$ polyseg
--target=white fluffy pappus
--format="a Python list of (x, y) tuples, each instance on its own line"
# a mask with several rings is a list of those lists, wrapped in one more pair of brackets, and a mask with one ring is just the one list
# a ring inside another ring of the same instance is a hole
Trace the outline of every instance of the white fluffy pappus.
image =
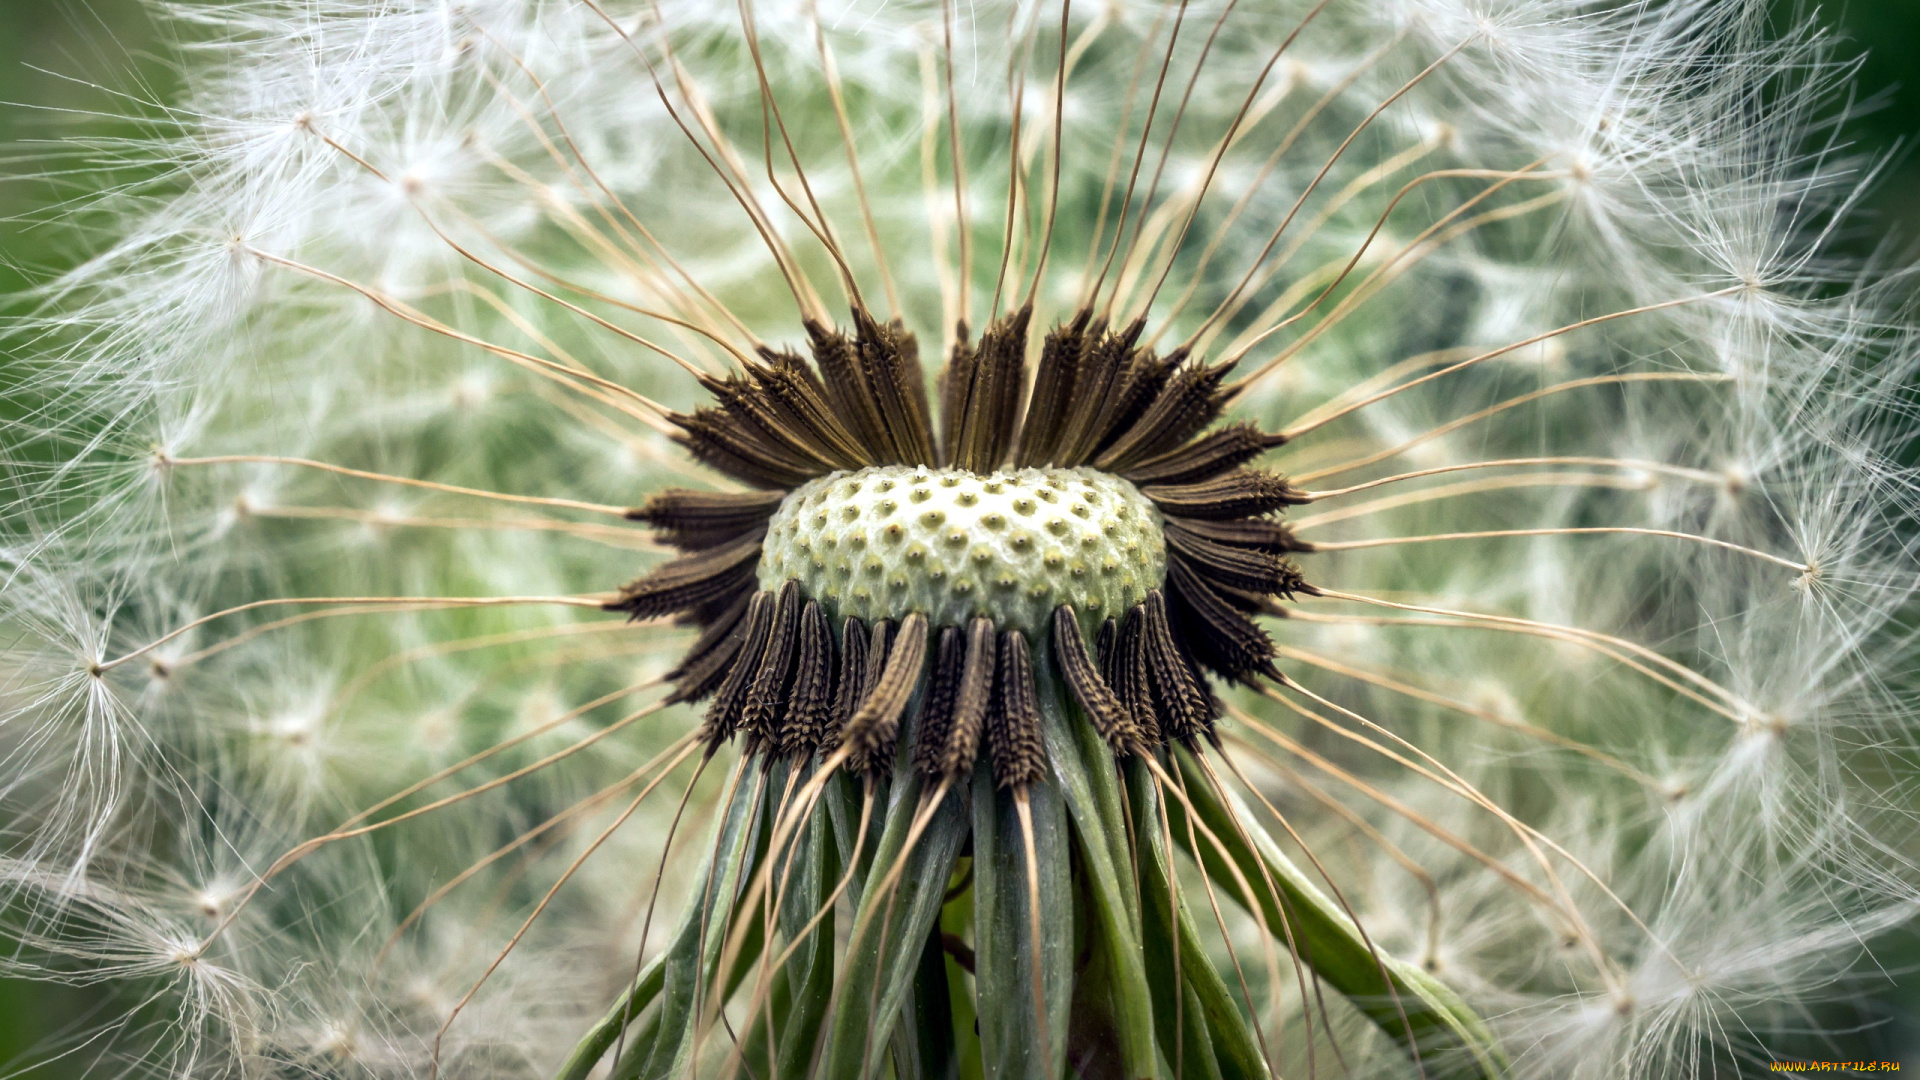
[[(1313, 497), (1290, 516), (1310, 594), (1268, 621), (1288, 685), (1230, 692), (1221, 736), (1289, 851), (1319, 867), (1381, 950), (1431, 971), (1492, 1025), (1520, 1078), (1728, 1076), (1805, 1045), (1876, 934), (1910, 920), (1920, 899), (1911, 816), (1919, 485), (1909, 465), (1920, 341), (1895, 265), (1854, 266), (1830, 250), (1871, 173), (1836, 133), (1850, 74), (1814, 32), (1770, 33), (1761, 0), (1231, 0), (687, 2), (249, 0), (165, 6), (183, 90), (146, 110), (143, 137), (74, 138), (85, 170), (50, 169), (89, 258), (36, 290), (11, 326), (0, 569), (0, 784), (8, 974), (117, 986), (131, 1008), (106, 1011), (56, 1049), (103, 1056), (118, 1076), (549, 1076), (688, 899), (723, 778), (687, 754), (697, 715), (658, 702), (687, 630), (608, 617), (598, 604), (664, 550), (621, 514), (664, 486), (729, 487), (675, 446), (672, 420), (759, 345), (792, 346), (857, 302), (914, 330), (930, 359), (1030, 296), (1042, 328), (1089, 304), (1159, 347), (1236, 363), (1234, 415), (1290, 437), (1268, 461)], [(1418, 1075), (1354, 1010), (1299, 988), (1245, 966), (1276, 1074)], [(1218, 946), (1252, 956), (1254, 926), (1225, 914)]]

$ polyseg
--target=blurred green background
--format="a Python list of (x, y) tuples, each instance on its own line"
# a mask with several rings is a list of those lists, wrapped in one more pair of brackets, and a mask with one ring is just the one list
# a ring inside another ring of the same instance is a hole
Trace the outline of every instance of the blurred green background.
[[(174, 80), (155, 48), (155, 29), (138, 0), (0, 0), (0, 294), (9, 294), (69, 263), (79, 254), (71, 238), (46, 225), (48, 200), (60, 195), (58, 172), (84, 165), (52, 145), (82, 114), (125, 108), (112, 102), (116, 93), (165, 98)], [(1903, 151), (1920, 135), (1920, 0), (1866, 0), (1819, 6), (1783, 1), (1776, 8), (1781, 21), (1811, 16), (1840, 35), (1839, 58), (1861, 61), (1857, 113), (1846, 124), (1856, 150), (1892, 155), (1885, 174), (1843, 242), (1862, 256), (1889, 244), (1908, 255), (1920, 251), (1920, 155)], [(1908, 929), (1875, 942), (1876, 964), (1862, 966), (1857, 1002), (1805, 1026), (1854, 1031), (1839, 1045), (1813, 1041), (1798, 1049), (1807, 1057), (1896, 1060), (1920, 1070), (1920, 933)], [(23, 1075), (41, 1080), (113, 1075), (113, 1067), (86, 1069), (92, 1053), (60, 1054), (98, 1016), (115, 1008), (95, 990), (0, 980), (0, 1079)]]

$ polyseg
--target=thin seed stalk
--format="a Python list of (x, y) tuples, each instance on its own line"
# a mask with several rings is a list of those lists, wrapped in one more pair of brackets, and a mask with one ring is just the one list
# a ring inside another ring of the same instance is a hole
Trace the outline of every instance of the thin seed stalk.
[[(1298, 941), (1300, 959), (1406, 1050), (1435, 1080), (1490, 1080), (1505, 1073), (1508, 1062), (1489, 1028), (1442, 982), (1418, 968), (1384, 953), (1276, 846), (1234, 791), (1216, 788), (1188, 750), (1171, 752), (1197, 819), (1230, 854), (1241, 875), (1254, 882), (1271, 878), (1274, 888), (1257, 891), (1265, 919), (1272, 928), (1287, 924)], [(1187, 810), (1178, 799), (1168, 799), (1167, 804), (1175, 839), (1236, 902), (1243, 902), (1222, 853), (1207, 840), (1191, 845), (1185, 825)]]

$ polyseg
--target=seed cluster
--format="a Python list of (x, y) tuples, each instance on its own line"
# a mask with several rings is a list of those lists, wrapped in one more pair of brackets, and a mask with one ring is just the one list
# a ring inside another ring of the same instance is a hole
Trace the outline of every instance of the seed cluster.
[(891, 466), (832, 474), (796, 488), (770, 520), (757, 573), (761, 589), (774, 592), (787, 580), (795, 580), (836, 619), (855, 615), (868, 623), (918, 610), (937, 626), (961, 626), (979, 615), (1038, 639), (1051, 625), (1054, 608), (1068, 603), (1080, 614), (1090, 635), (1107, 617), (1124, 613), (1164, 581), (1167, 561), (1160, 513), (1128, 481), (1088, 469), (1017, 469), (981, 475), (957, 469)]
[(1042, 667), (1069, 690), (1079, 713), (1119, 755), (1151, 754), (1170, 741), (1192, 746), (1210, 737), (1219, 709), (1208, 679), (1278, 679), (1274, 645), (1255, 620), (1304, 585), (1289, 555), (1304, 549), (1279, 515), (1307, 497), (1279, 474), (1248, 466), (1284, 439), (1247, 423), (1215, 424), (1233, 391), (1223, 382), (1233, 364), (1205, 364), (1179, 349), (1163, 357), (1143, 341), (1143, 319), (1115, 328), (1085, 309), (1047, 333), (1033, 358), (1029, 307), (994, 321), (977, 340), (962, 328), (941, 375), (928, 380), (912, 333), (855, 307), (851, 333), (807, 322), (811, 359), (769, 346), (732, 376), (705, 380), (716, 404), (669, 417), (695, 458), (753, 490), (658, 492), (627, 514), (683, 553), (628, 584), (607, 607), (641, 619), (671, 616), (702, 631), (671, 678), (674, 701), (707, 701), (702, 738), (713, 746), (739, 737), (748, 753), (798, 761), (825, 755), (872, 779), (907, 766), (940, 783), (962, 783), (984, 759), (998, 785), (1018, 790), (1046, 776), (1037, 675)]

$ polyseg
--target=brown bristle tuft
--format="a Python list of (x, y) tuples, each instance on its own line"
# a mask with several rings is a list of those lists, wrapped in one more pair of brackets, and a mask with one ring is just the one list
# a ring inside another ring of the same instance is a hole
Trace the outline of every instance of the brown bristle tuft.
[(1245, 682), (1254, 674), (1277, 678), (1279, 673), (1271, 664), (1275, 646), (1265, 633), (1199, 577), (1178, 557), (1169, 560), (1168, 597), (1171, 618), (1178, 625), (1180, 636), (1201, 663), (1228, 678)]
[(696, 460), (755, 487), (766, 489), (786, 489), (796, 486), (817, 474), (817, 469), (805, 460), (799, 460), (764, 442), (751, 426), (725, 410), (702, 407), (689, 414), (672, 414), (667, 418), (682, 430), (677, 438)]
[(796, 759), (810, 756), (824, 745), (830, 732), (833, 702), (834, 653), (831, 629), (819, 603), (809, 599), (801, 611), (799, 644), (787, 714), (776, 735), (777, 750), (782, 754)]
[(874, 627), (874, 646), (869, 652), (869, 673), (874, 672), (876, 658), (885, 654), (884, 667), (880, 667), (864, 700), (849, 720), (842, 734), (842, 742), (850, 749), (849, 768), (870, 776), (891, 768), (898, 737), (900, 717), (920, 679), (925, 660), (928, 626), (925, 615), (914, 611), (901, 621), (897, 635), (893, 634), (890, 620), (883, 620)]
[(940, 446), (943, 461), (958, 467), (963, 454), (960, 444), (974, 422), (969, 419), (969, 402), (980, 392), (977, 385), (982, 379), (980, 351), (970, 339), (963, 320), (956, 328), (956, 336), (945, 364), (935, 378), (935, 392), (940, 402)]
[(1060, 466), (1078, 465), (1088, 459), (1108, 433), (1100, 421), (1123, 388), (1136, 356), (1134, 347), (1146, 326), (1144, 318), (1138, 318), (1122, 330), (1091, 335), (1084, 341), (1071, 390), (1069, 407), (1056, 443), (1053, 461)]
[(833, 411), (869, 458), (876, 464), (892, 463), (892, 439), (886, 435), (878, 406), (859, 370), (858, 352), (854, 342), (841, 332), (810, 319), (805, 324), (825, 395)]
[(711, 747), (727, 740), (738, 730), (749, 692), (757, 674), (766, 648), (776, 602), (772, 593), (758, 592), (754, 596), (746, 616), (742, 641), (725, 678), (720, 684), (706, 712), (700, 736)]
[(865, 309), (855, 305), (853, 310), (859, 371), (878, 410), (884, 434), (892, 447), (891, 463), (937, 465), (934, 437), (928, 410), (924, 370), (920, 362), (917, 339), (897, 321), (881, 325)]
[(958, 628), (950, 626), (940, 629), (931, 665), (927, 689), (923, 699), (914, 752), (915, 763), (922, 775), (937, 779), (940, 774), (939, 757), (948, 733), (966, 656), (966, 634)]
[(1113, 672), (1119, 653), (1119, 626), (1114, 618), (1108, 618), (1102, 624), (1095, 637), (1093, 656), (1097, 661), (1100, 669), (1110, 685), (1114, 685)]
[(1206, 520), (1216, 520), (1255, 517), (1287, 506), (1307, 502), (1307, 496), (1278, 474), (1260, 470), (1238, 469), (1210, 479), (1188, 484), (1149, 485), (1141, 488), (1142, 493), (1168, 515)]
[(765, 448), (811, 473), (828, 471), (836, 465), (831, 454), (813, 440), (810, 433), (788, 422), (761, 388), (757, 380), (736, 376), (725, 379), (707, 378), (701, 382), (715, 397), (730, 418), (736, 421), (740, 430), (750, 431)]
[(1128, 709), (1124, 707), (1103, 678), (1088, 652), (1071, 605), (1063, 604), (1055, 609), (1052, 629), (1053, 655), (1074, 697), (1095, 729), (1117, 754), (1132, 753), (1142, 748), (1143, 741)]
[(830, 732), (837, 741), (837, 733), (843, 729), (867, 693), (867, 682), (869, 629), (858, 617), (848, 617), (844, 622), (840, 645), (840, 661), (837, 691), (830, 717)]
[(985, 725), (990, 759), (998, 787), (1005, 789), (1023, 789), (1046, 775), (1046, 763), (1030, 649), (1022, 632), (1010, 628), (999, 635), (993, 697)]
[(1195, 571), (1215, 583), (1260, 594), (1289, 593), (1298, 581), (1298, 572), (1287, 558), (1255, 549), (1239, 547), (1214, 541), (1178, 527), (1170, 520), (1164, 534), (1169, 547), (1188, 562)]
[(1217, 704), (1173, 635), (1163, 595), (1160, 590), (1152, 590), (1145, 601), (1134, 609), (1141, 613), (1140, 644), (1145, 670), (1149, 674), (1165, 738), (1190, 744), (1197, 736), (1209, 734), (1218, 713)]
[(1028, 304), (1012, 315), (992, 322), (975, 349), (962, 338), (955, 346), (946, 375), (944, 410), (946, 460), (955, 467), (977, 472), (989, 472), (1006, 460), (1012, 448), (1017, 411), (1024, 388), (1025, 354), (1032, 309)]
[(1230, 364), (1211, 367), (1192, 363), (1182, 367), (1172, 375), (1141, 416), (1094, 462), (1100, 469), (1121, 473), (1134, 464), (1170, 452), (1213, 421), (1224, 406), (1225, 398), (1218, 385), (1231, 368)]
[(826, 398), (822, 384), (806, 362), (794, 354), (762, 350), (768, 365), (750, 369), (769, 406), (780, 420), (803, 437), (834, 468), (855, 469), (873, 463), (833, 411)]
[(1102, 405), (1091, 432), (1093, 437), (1085, 446), (1085, 452), (1075, 464), (1089, 464), (1107, 451), (1136, 424), (1165, 389), (1172, 376), (1183, 364), (1185, 353), (1178, 350), (1167, 357), (1158, 357), (1146, 350), (1137, 350), (1132, 356), (1116, 388)]
[(622, 587), (619, 599), (604, 605), (606, 610), (627, 612), (633, 619), (660, 617), (714, 601), (750, 585), (761, 551), (765, 528), (756, 528), (750, 533), (724, 546), (682, 556), (660, 565), (645, 575)]
[(688, 551), (702, 550), (722, 545), (758, 528), (762, 528), (787, 495), (785, 491), (713, 492), (674, 488), (656, 494), (640, 507), (628, 510), (625, 515), (627, 519), (646, 523), (655, 530), (655, 538), (662, 543)]
[(1090, 309), (1082, 309), (1067, 323), (1055, 328), (1044, 340), (1031, 394), (1014, 455), (1015, 464), (1025, 467), (1042, 465), (1051, 459), (1068, 407), (1080, 355), (1093, 317)]
[(1160, 484), (1183, 484), (1208, 479), (1243, 465), (1287, 441), (1283, 435), (1265, 433), (1252, 423), (1237, 423), (1222, 428), (1170, 451), (1140, 462), (1125, 470), (1121, 475), (1137, 485)]
[(675, 618), (676, 624), (701, 626), (701, 634), (689, 648), (684, 661), (665, 676), (670, 680), (678, 680), (696, 659), (722, 642), (731, 629), (745, 613), (756, 589), (747, 588), (722, 599), (697, 618), (693, 611), (684, 612)]
[(742, 592), (718, 619), (709, 624), (678, 666), (668, 673), (667, 679), (675, 683), (675, 689), (666, 699), (669, 704), (699, 700), (712, 693), (729, 669), (731, 662), (744, 640), (745, 616), (756, 593), (748, 589)]
[(1165, 520), (1169, 533), (1175, 530), (1214, 542), (1276, 554), (1310, 550), (1306, 542), (1296, 539), (1291, 526), (1281, 521), (1263, 518), (1211, 521), (1189, 518), (1170, 517)]
[(1143, 617), (1140, 605), (1134, 605), (1121, 620), (1108, 620), (1107, 626), (1114, 628), (1112, 656), (1103, 665), (1105, 676), (1116, 696), (1131, 715), (1135, 725), (1152, 745), (1163, 741), (1160, 735), (1161, 725), (1155, 712), (1145, 662), (1145, 654), (1141, 639), (1140, 623)]
[(799, 644), (800, 614), (803, 601), (799, 582), (788, 580), (779, 591), (767, 640), (758, 670), (749, 689), (741, 717), (741, 726), (756, 747), (773, 745), (776, 736), (775, 719), (783, 710), (788, 681)]
[(970, 621), (966, 634), (965, 656), (947, 733), (941, 745), (937, 773), (940, 777), (950, 779), (959, 778), (971, 770), (977, 755), (986, 713), (990, 705), (996, 662), (996, 638), (994, 625), (990, 619), (977, 617)]

